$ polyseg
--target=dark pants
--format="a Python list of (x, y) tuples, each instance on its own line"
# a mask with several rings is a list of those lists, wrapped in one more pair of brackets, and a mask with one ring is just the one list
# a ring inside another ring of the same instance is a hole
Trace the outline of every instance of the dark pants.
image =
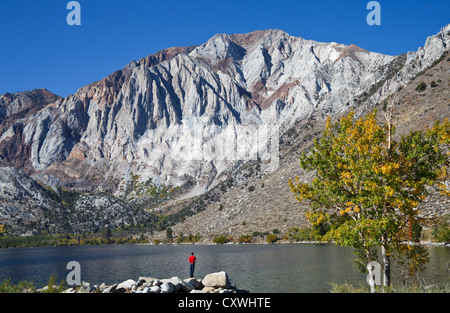
[(195, 263), (190, 263), (190, 277), (194, 277)]

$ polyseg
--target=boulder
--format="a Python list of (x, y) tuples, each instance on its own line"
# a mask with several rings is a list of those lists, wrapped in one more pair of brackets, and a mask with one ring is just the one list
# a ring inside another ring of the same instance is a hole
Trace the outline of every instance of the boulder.
[(194, 278), (188, 278), (183, 281), (193, 286), (195, 290), (196, 289), (202, 289), (204, 287), (202, 283), (198, 280)]
[(93, 291), (93, 289), (90, 284), (90, 283), (83, 281), (77, 292), (78, 293), (91, 293), (89, 292)]
[(193, 285), (185, 281), (180, 280), (180, 286), (181, 286), (180, 290), (184, 292), (189, 293), (193, 290), (195, 289)]
[[(36, 292), (40, 293), (41, 292), (47, 292), (47, 291), (49, 288), (49, 286), (43, 286), (45, 287), (36, 290)], [(53, 285), (52, 287), (53, 289), (57, 289), (60, 287), (56, 285)]]
[(98, 288), (100, 292), (102, 292), (107, 288), (109, 287), (103, 282), (99, 287), (100, 288)]
[(147, 284), (152, 285), (156, 280), (157, 282), (157, 278), (149, 277), (140, 277), (139, 276), (137, 285), (140, 286), (147, 283)]
[(164, 283), (170, 283), (172, 284), (174, 288), (173, 292), (183, 292), (190, 293), (194, 288), (195, 287), (188, 282), (184, 281), (177, 277), (172, 277), (169, 279), (162, 279), (161, 282)]
[(204, 287), (201, 291), (205, 293), (213, 293), (215, 289), (214, 287), (206, 287), (208, 286)]
[(113, 285), (112, 285), (104, 289), (102, 293), (114, 293), (118, 285), (119, 284), (115, 284)]
[(163, 293), (172, 293), (174, 290), (175, 289), (173, 284), (169, 281), (165, 282), (161, 282), (163, 283), (160, 285), (160, 292)]
[(158, 286), (153, 286), (149, 288), (149, 293), (159, 293), (161, 292), (161, 288)]
[(161, 280), (157, 279), (151, 284), (154, 286), (160, 286), (162, 284)]
[(169, 279), (161, 279), (161, 281), (163, 284), (166, 283), (170, 283), (173, 287), (173, 292), (175, 292), (179, 291), (181, 287), (180, 282), (181, 280), (177, 277), (173, 277)]
[(226, 272), (224, 271), (220, 271), (222, 272), (212, 273), (207, 275), (203, 278), (202, 283), (205, 287), (210, 287), (230, 289), (231, 288), (231, 284), (228, 276)]
[(135, 281), (131, 279), (128, 280), (123, 282), (118, 285), (116, 289), (121, 289), (121, 288), (130, 290), (135, 286), (137, 285), (136, 281)]

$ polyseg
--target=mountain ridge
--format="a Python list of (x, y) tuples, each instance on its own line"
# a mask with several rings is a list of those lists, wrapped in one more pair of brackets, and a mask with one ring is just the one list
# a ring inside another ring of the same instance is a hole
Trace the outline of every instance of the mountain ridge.
[[(233, 176), (240, 175), (244, 186), (249, 178), (242, 174), (242, 170), (256, 165), (258, 159), (179, 159), (190, 147), (192, 137), (199, 128), (203, 128), (203, 156), (215, 149), (215, 139), (224, 134), (235, 136), (266, 125), (278, 124), (282, 149), (287, 149), (285, 140), (293, 140), (288, 134), (293, 129), (301, 129), (304, 142), (301, 150), (309, 145), (313, 137), (320, 133), (320, 122), (328, 115), (338, 116), (352, 109), (361, 114), (385, 101), (396, 104), (396, 94), (422, 72), (443, 57), (450, 44), (450, 25), (446, 25), (439, 33), (428, 38), (423, 48), (397, 56), (388, 56), (368, 51), (353, 45), (322, 43), (291, 36), (282, 30), (265, 30), (242, 34), (217, 34), (201, 45), (169, 48), (127, 64), (124, 68), (81, 88), (73, 95), (62, 98), (42, 89), (21, 94), (8, 94), (0, 96), (0, 153), (3, 157), (5, 166), (13, 165), (42, 184), (56, 189), (60, 187), (86, 192), (106, 192), (120, 198), (126, 197), (119, 188), (121, 181), (131, 181), (134, 174), (138, 172), (143, 181), (151, 179), (158, 184), (178, 187), (185, 191), (178, 199), (181, 206), (173, 206), (175, 199), (148, 209), (152, 212), (178, 213), (199, 197), (206, 197), (209, 191), (219, 197), (216, 191)], [(298, 153), (300, 149), (280, 154), (280, 163)], [(26, 101), (17, 100), (32, 92), (37, 96)], [(291, 225), (304, 221), (304, 217), (296, 215)], [(198, 208), (187, 214), (201, 213)], [(271, 172), (257, 174), (263, 177)], [(290, 216), (287, 210), (282, 215)]]

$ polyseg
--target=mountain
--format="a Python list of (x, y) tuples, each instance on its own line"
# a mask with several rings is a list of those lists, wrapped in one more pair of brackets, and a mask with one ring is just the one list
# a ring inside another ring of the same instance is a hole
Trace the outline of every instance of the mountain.
[[(290, 190), (288, 180), (297, 177), (302, 181), (311, 180), (311, 174), (301, 171), (298, 159), (302, 152), (307, 152), (312, 146), (313, 140), (321, 135), (326, 117), (319, 112), (298, 122), (290, 129), (280, 136), (280, 162), (278, 170), (266, 174), (260, 170), (257, 162), (250, 162), (240, 167), (234, 175), (207, 192), (194, 198), (169, 201), (158, 208), (160, 214), (172, 214), (177, 211), (181, 212), (187, 208), (192, 211), (189, 217), (172, 227), (173, 236), (200, 234), (207, 243), (219, 236), (229, 236), (236, 240), (242, 235), (253, 237), (253, 240), (265, 240), (258, 235), (279, 231), (278, 237), (282, 238), (288, 229), (295, 227), (306, 227), (310, 225), (306, 218), (305, 211), (309, 208), (306, 203), (299, 204)], [(411, 131), (431, 128), (435, 121), (442, 121), (446, 118), (450, 118), (450, 55), (446, 52), (426, 69), (416, 75), (411, 81), (388, 96), (381, 102), (370, 105), (362, 104), (354, 108), (359, 117), (377, 108), (379, 112), (379, 120), (383, 122), (383, 106), (385, 101), (393, 105), (393, 122), (396, 126), (396, 138)], [(430, 188), (430, 194), (420, 206), (424, 216), (441, 218), (448, 214), (450, 207), (450, 199)], [(166, 238), (166, 234), (162, 232), (154, 236), (162, 240)], [(416, 89), (423, 83), (427, 86), (423, 92)], [(332, 117), (336, 120), (347, 112), (343, 112)]]
[[(230, 223), (240, 223), (245, 230), (283, 228), (304, 223), (302, 211), (292, 213), (292, 207), (296, 204), (287, 187), (287, 179), (299, 170), (295, 161), (301, 151), (309, 147), (313, 138), (320, 134), (322, 122), (328, 115), (339, 116), (352, 109), (361, 115), (386, 101), (398, 105), (400, 129), (423, 128), (432, 119), (411, 118), (421, 111), (413, 108), (426, 100), (429, 113), (441, 112), (434, 117), (441, 119), (449, 115), (447, 92), (449, 74), (447, 58), (450, 41), (450, 24), (437, 34), (428, 38), (423, 48), (397, 56), (391, 56), (370, 52), (354, 45), (323, 43), (292, 36), (280, 30), (255, 31), (247, 34), (218, 34), (200, 46), (170, 48), (133, 62), (101, 80), (81, 88), (73, 95), (61, 98), (44, 89), (0, 95), (0, 153), (9, 167), (13, 167), (42, 185), (85, 192), (105, 192), (129, 202), (134, 193), (125, 187), (135, 180), (178, 189), (164, 201), (140, 201), (140, 208), (178, 217), (194, 215), (186, 220), (207, 221), (211, 208), (226, 207), (207, 225), (203, 233), (217, 232), (228, 233), (233, 230)], [(418, 95), (414, 87), (415, 81), (432, 68), (439, 69), (441, 83), (436, 88)], [(266, 197), (269, 189), (271, 195), (269, 202)], [(429, 99), (439, 95), (438, 101)], [(243, 217), (234, 221), (233, 216)]]

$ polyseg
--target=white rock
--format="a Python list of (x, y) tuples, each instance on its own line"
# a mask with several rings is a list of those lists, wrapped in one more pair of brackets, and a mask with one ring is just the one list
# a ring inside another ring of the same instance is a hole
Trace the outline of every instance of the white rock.
[(115, 291), (113, 290), (117, 289), (118, 284), (114, 284), (106, 288), (101, 292), (104, 293), (111, 293), (111, 291)]
[(151, 284), (154, 286), (160, 286), (162, 284), (161, 280), (157, 279)]
[(180, 284), (181, 288), (180, 289), (184, 292), (189, 293), (193, 290), (195, 289), (194, 286), (189, 283), (185, 281), (181, 281)]
[(180, 290), (181, 286), (182, 280), (177, 277), (172, 277), (169, 279), (162, 279), (161, 282), (166, 283), (170, 283), (172, 284), (174, 289), (173, 291), (176, 292)]
[(202, 286), (199, 280), (198, 280), (194, 278), (187, 278), (189, 279), (184, 279), (184, 282), (189, 284), (193, 286), (195, 288), (193, 289), (198, 289), (202, 288)]
[(131, 279), (128, 280), (118, 284), (117, 288), (115, 289), (119, 289), (123, 288), (126, 289), (130, 289), (130, 290), (137, 284), (136, 281), (135, 281)]
[(139, 282), (143, 281), (144, 284), (147, 283), (151, 285), (152, 283), (153, 285), (153, 282), (157, 280), (157, 278), (149, 277), (139, 277), (138, 279), (138, 283)]
[(160, 292), (163, 293), (172, 293), (174, 290), (174, 285), (169, 281), (165, 282), (161, 282), (163, 283), (160, 285)]
[(90, 292), (92, 288), (90, 284), (90, 283), (83, 281), (77, 292), (78, 293), (90, 293)]
[(222, 272), (212, 273), (207, 275), (203, 278), (202, 283), (205, 287), (223, 288), (227, 289), (231, 288), (231, 284), (229, 280), (229, 278), (226, 272), (224, 271), (220, 271)]

